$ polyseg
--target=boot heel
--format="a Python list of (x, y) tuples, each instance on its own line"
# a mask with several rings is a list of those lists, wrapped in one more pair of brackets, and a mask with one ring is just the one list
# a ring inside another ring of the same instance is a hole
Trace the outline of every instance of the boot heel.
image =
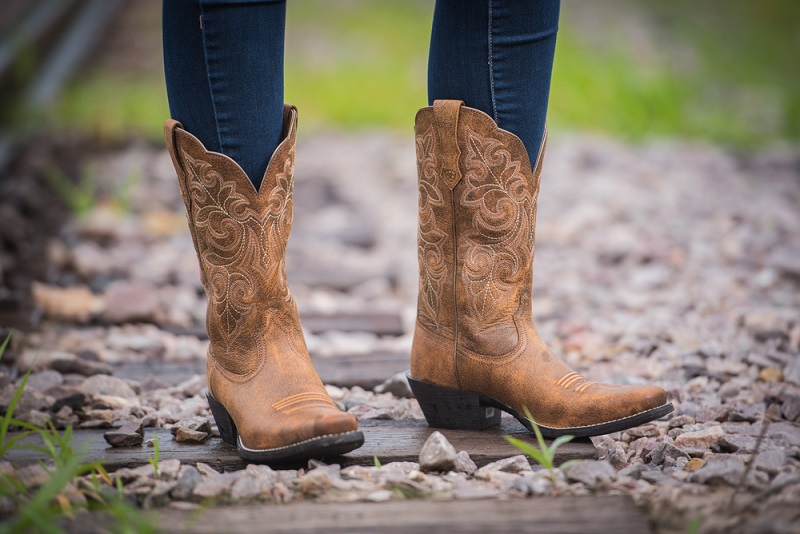
[(205, 391), (208, 402), (222, 439), (225, 443), (236, 447), (238, 435), (236, 427), (232, 419), (224, 406), (215, 400), (212, 396), (209, 391)]
[(482, 430), (499, 424), (501, 419), (501, 411), (494, 407), (482, 404), (480, 396), (475, 393), (462, 391), (413, 379), (410, 373), (406, 373), (411, 389), (419, 403), (429, 425), (433, 427), (455, 429)]

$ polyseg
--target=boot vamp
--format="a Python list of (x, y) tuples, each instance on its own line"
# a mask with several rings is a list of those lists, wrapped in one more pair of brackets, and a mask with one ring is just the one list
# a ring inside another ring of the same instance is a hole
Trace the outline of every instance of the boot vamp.
[(228, 372), (218, 362), (209, 366), (209, 386), (215, 399), (224, 405), (234, 421), (243, 445), (252, 450), (272, 449), (287, 446), (318, 437), (357, 430), (357, 422), (354, 416), (338, 409), (331, 399), (313, 367), (304, 345), (299, 346), (296, 340), (281, 328), (272, 328), (264, 336), (265, 342), (256, 345), (255, 353), (238, 357), (253, 358), (257, 362), (254, 371), (242, 376)]
[(526, 335), (521, 338), (518, 348), (503, 357), (482, 357), (473, 353), (459, 357), (458, 372), (461, 389), (475, 391), (502, 403), (518, 412), (524, 418), (526, 407), (537, 424), (553, 428), (570, 428), (595, 425), (625, 418), (667, 404), (666, 391), (656, 386), (611, 385), (594, 382), (573, 370), (569, 365), (556, 355), (536, 335)]

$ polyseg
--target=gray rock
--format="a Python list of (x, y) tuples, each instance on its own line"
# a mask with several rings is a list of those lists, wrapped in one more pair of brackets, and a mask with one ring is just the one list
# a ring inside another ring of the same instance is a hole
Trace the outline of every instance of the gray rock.
[(205, 398), (204, 392), (207, 387), (207, 381), (205, 375), (196, 375), (178, 384), (176, 388), (180, 390), (186, 397), (197, 396), (195, 395)]
[(251, 500), (256, 498), (263, 494), (262, 484), (260, 480), (254, 476), (250, 475), (246, 475), (237, 479), (233, 484), (231, 488), (231, 499), (235, 501), (240, 501)]
[(181, 465), (180, 460), (176, 459), (169, 459), (165, 460), (160, 460), (158, 465), (159, 471), (160, 479), (165, 480), (171, 480), (176, 479), (180, 471)]
[(405, 372), (399, 372), (388, 379), (381, 384), (375, 387), (374, 390), (377, 393), (390, 393), (397, 397), (404, 398), (414, 398), (413, 392), (411, 390)]
[(153, 391), (172, 387), (172, 384), (169, 383), (156, 376), (150, 375), (141, 382), (141, 388), (143, 392), (149, 392)]
[(276, 471), (272, 470), (269, 466), (262, 464), (248, 464), (245, 469), (245, 473), (255, 477), (263, 482), (270, 484), (276, 479)]
[(689, 448), (693, 449), (702, 448), (711, 448), (719, 445), (720, 440), (724, 434), (723, 429), (719, 426), (712, 426), (701, 430), (684, 433), (675, 438), (675, 445), (682, 448)]
[(298, 487), (302, 493), (310, 495), (318, 495), (332, 488), (342, 488), (344, 485), (341, 476), (340, 465), (333, 465), (326, 465), (318, 467), (310, 471), (301, 477)]
[(212, 499), (219, 498), (225, 495), (229, 495), (232, 487), (236, 480), (241, 477), (245, 473), (242, 471), (207, 476), (195, 486), (192, 493), (193, 499)]
[[(14, 412), (22, 414), (35, 410), (42, 411), (48, 410), (52, 402), (49, 397), (34, 389), (30, 389), (26, 387), (23, 391), (17, 404)], [(0, 393), (0, 413), (5, 413), (13, 398), (16, 393), (17, 387), (10, 384)]]
[(490, 463), (477, 470), (474, 474), (475, 478), (483, 479), (487, 479), (491, 478), (491, 474), (497, 472), (516, 474), (530, 472), (531, 468), (527, 458), (523, 455), (518, 455), (507, 458)]
[(170, 493), (176, 485), (176, 482), (172, 481), (156, 480), (152, 490), (145, 497), (142, 503), (142, 508), (149, 509), (166, 506), (170, 500)]
[(113, 474), (114, 479), (119, 478), (126, 486), (135, 483), (152, 479), (154, 475), (154, 468), (149, 464), (133, 468), (124, 468), (116, 470)]
[(189, 465), (185, 465), (180, 467), (176, 486), (172, 489), (170, 494), (174, 499), (181, 500), (189, 500), (196, 485), (201, 482), (203, 478), (199, 471), (193, 466)]
[(142, 422), (138, 420), (125, 423), (121, 428), (109, 431), (104, 434), (104, 438), (108, 444), (114, 447), (131, 447), (140, 446), (143, 442), (143, 438), (144, 434)]
[(728, 421), (733, 422), (754, 422), (762, 418), (764, 414), (764, 410), (763, 406), (755, 405), (745, 405), (739, 404), (733, 409), (732, 409), (728, 417)]
[(89, 395), (107, 395), (128, 398), (135, 398), (136, 394), (129, 384), (123, 380), (112, 376), (98, 374), (86, 378), (80, 387), (80, 391)]
[(616, 469), (621, 469), (628, 465), (626, 451), (620, 443), (608, 436), (600, 436), (592, 440), (598, 453), (598, 459), (607, 461)]
[(553, 482), (546, 477), (536, 473), (537, 476), (526, 477), (519, 477), (513, 482), (511, 488), (527, 496), (536, 495), (550, 495), (554, 489)]
[(110, 365), (100, 362), (92, 361), (79, 357), (72, 359), (61, 359), (53, 360), (51, 364), (51, 368), (63, 374), (79, 374), (85, 376), (93, 376), (98, 374), (111, 375), (112, 371)]
[(393, 499), (394, 493), (388, 490), (379, 490), (370, 493), (366, 495), (365, 500), (372, 502), (385, 502)]
[(207, 464), (199, 461), (196, 465), (197, 470), (203, 475), (207, 477), (211, 477), (221, 474), (215, 469)]
[(211, 434), (211, 425), (209, 419), (205, 417), (197, 416), (183, 419), (174, 424), (171, 430), (172, 435), (177, 435), (178, 430), (181, 428), (197, 432), (202, 432), (207, 434)]
[(58, 412), (65, 407), (69, 407), (73, 411), (77, 411), (83, 407), (86, 401), (86, 395), (83, 393), (77, 392), (79, 393), (74, 393), (65, 397), (59, 398), (53, 403), (52, 408), (53, 411)]
[(659, 435), (658, 427), (652, 424), (648, 424), (634, 427), (625, 431), (625, 434), (633, 438), (650, 437), (654, 437)]
[(777, 441), (782, 440), (789, 445), (793, 446), (800, 447), (800, 425), (793, 423), (782, 421), (780, 421), (770, 424), (767, 435), (771, 438)]
[(471, 475), (477, 470), (477, 466), (466, 451), (459, 451), (456, 459), (454, 467), (455, 471), (462, 472)]
[(675, 428), (679, 428), (691, 424), (695, 424), (695, 418), (688, 415), (678, 415), (668, 420), (668, 428), (672, 429)]
[(787, 310), (779, 309), (752, 311), (746, 314), (743, 318), (743, 323), (746, 329), (757, 339), (763, 341), (773, 338), (777, 338), (788, 337), (789, 322), (791, 321), (791, 312)]
[(599, 485), (606, 485), (613, 481), (616, 477), (616, 473), (613, 467), (608, 462), (597, 460), (583, 460), (566, 468), (564, 473), (569, 481), (582, 483), (591, 489)]
[(120, 397), (105, 395), (94, 395), (91, 402), (89, 404), (89, 409), (94, 410), (116, 410), (120, 411), (127, 410), (137, 405), (137, 399), (127, 399)]
[(664, 463), (666, 459), (678, 460), (679, 458), (683, 458), (687, 460), (691, 457), (687, 453), (670, 443), (662, 442), (649, 456), (649, 460), (656, 465), (660, 465)]
[(786, 466), (787, 458), (786, 454), (779, 449), (778, 449), (760, 451), (756, 456), (754, 462), (754, 467), (770, 474), (774, 474), (778, 472)]
[(53, 387), (63, 383), (63, 378), (60, 372), (52, 370), (43, 370), (30, 375), (26, 383), (26, 388), (31, 388), (39, 391), (44, 392)]
[(176, 442), (185, 443), (201, 443), (211, 434), (204, 432), (196, 431), (185, 427), (179, 427), (175, 435)]
[(726, 434), (720, 438), (719, 446), (721, 451), (728, 452), (737, 452), (746, 453), (754, 451), (757, 439), (756, 437), (740, 434)]
[(712, 485), (722, 485), (720, 484), (734, 485), (738, 484), (745, 469), (744, 463), (733, 459), (723, 459), (708, 462), (689, 477), (689, 481), (697, 483)]
[(792, 383), (796, 385), (800, 386), (800, 357), (792, 357), (787, 364), (783, 372), (784, 381)]
[(786, 397), (783, 401), (781, 408), (783, 416), (790, 421), (796, 421), (800, 420), (800, 396), (796, 395), (792, 395)]
[(419, 459), (420, 470), (424, 472), (443, 471), (450, 471), (455, 469), (457, 457), (457, 452), (444, 435), (435, 430), (424, 443), (420, 452)]
[(51, 414), (38, 410), (31, 410), (24, 414), (20, 414), (19, 418), (38, 427), (43, 428), (47, 426), (52, 419)]
[(780, 472), (775, 477), (770, 484), (769, 489), (770, 493), (775, 493), (790, 485), (800, 484), (800, 473), (792, 472)]
[(46, 483), (51, 477), (50, 473), (41, 465), (37, 464), (27, 466), (16, 469), (15, 474), (16, 478), (23, 484), (26, 489), (34, 489)]
[(106, 306), (103, 315), (103, 321), (108, 324), (117, 324), (137, 322), (155, 322), (158, 315), (160, 306), (157, 288), (151, 284), (140, 282), (118, 281), (109, 285), (105, 293)]

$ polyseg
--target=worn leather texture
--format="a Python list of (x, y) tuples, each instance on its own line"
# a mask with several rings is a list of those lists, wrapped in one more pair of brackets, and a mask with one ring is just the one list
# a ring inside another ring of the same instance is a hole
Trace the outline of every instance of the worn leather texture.
[(208, 300), (206, 325), (210, 343), (207, 358), (207, 379), (210, 393), (231, 415), (244, 446), (255, 450), (279, 448), (321, 436), (348, 432), (358, 429), (354, 416), (339, 410), (329, 397), (309, 358), (295, 303), (288, 287), (285, 269), (285, 253), (292, 225), (293, 203), (293, 181), (297, 110), (288, 104), (284, 111), (283, 140), (272, 155), (258, 192), (237, 163), (225, 155), (209, 151), (176, 121), (170, 120), (165, 123), (165, 137), (177, 174)]
[[(411, 358), (411, 375), (418, 380), (489, 396), (521, 413), (529, 409), (537, 423), (554, 428), (583, 427), (617, 420), (666, 404), (666, 392), (656, 386), (616, 386), (593, 382), (576, 372), (544, 344), (535, 327), (531, 300), (536, 210), (546, 137), (533, 168), (521, 139), (498, 127), (487, 114), (456, 101), (438, 101), (417, 113), (415, 126), (419, 187), (419, 219), (418, 250), (420, 277), (417, 320)], [(454, 157), (459, 165), (453, 173)]]

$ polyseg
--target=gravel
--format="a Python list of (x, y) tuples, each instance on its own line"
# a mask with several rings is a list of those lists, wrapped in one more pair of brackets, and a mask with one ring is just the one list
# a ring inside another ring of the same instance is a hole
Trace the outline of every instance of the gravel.
[(453, 446), (449, 442), (444, 435), (435, 430), (426, 440), (421, 449), (419, 457), (419, 461), (420, 469), (424, 472), (446, 472), (455, 469), (458, 458), (458, 454)]
[[(643, 507), (658, 532), (686, 532), (688, 517), (703, 516), (703, 532), (729, 532), (733, 527), (759, 532), (795, 524), (800, 486), (800, 236), (800, 166), (795, 151), (784, 148), (736, 154), (715, 147), (664, 141), (631, 146), (598, 137), (555, 137), (550, 144), (539, 202), (533, 307), (539, 332), (566, 360), (593, 379), (625, 384), (656, 383), (666, 388), (676, 409), (667, 419), (594, 439), (599, 459), (554, 472), (530, 466), (521, 456), (477, 470), (466, 451), (457, 452), (436, 437), (418, 464), (344, 468), (314, 464), (308, 469), (274, 471), (259, 465), (224, 475), (205, 465), (179, 465), (156, 481), (151, 466), (117, 472), (127, 496), (142, 506), (189, 506), (209, 498), (218, 502), (381, 501), (414, 497), (456, 498), (521, 498), (538, 495), (627, 494)], [(134, 191), (123, 211), (99, 203), (79, 220), (68, 221), (49, 248), (47, 274), (34, 288), (35, 301), (45, 320), (34, 332), (16, 334), (10, 355), (20, 370), (34, 369), (15, 416), (26, 421), (52, 420), (57, 427), (104, 428), (118, 434), (130, 420), (216, 440), (214, 427), (186, 425), (186, 420), (212, 418), (203, 395), (204, 377), (189, 377), (178, 385), (158, 375), (131, 381), (110, 375), (117, 364), (144, 366), (153, 361), (192, 365), (204, 360), (209, 343), (179, 331), (203, 326), (205, 309), (197, 265), (171, 163), (162, 148), (134, 147), (98, 153), (89, 162), (108, 196)], [(417, 290), (415, 157), (409, 136), (334, 133), (304, 137), (298, 150), (294, 227), (287, 255), (287, 269), (301, 313), (400, 313), (407, 328), (402, 336), (380, 336), (367, 332), (306, 333), (314, 358), (334, 358), (348, 354), (406, 354), (410, 350)], [(359, 419), (422, 419), (422, 414), (400, 373), (373, 390), (327, 386), (334, 401)], [(19, 374), (0, 371), (0, 407), (7, 406), (19, 382)], [(132, 189), (127, 176), (142, 180)], [(733, 508), (722, 507), (734, 493)]]

